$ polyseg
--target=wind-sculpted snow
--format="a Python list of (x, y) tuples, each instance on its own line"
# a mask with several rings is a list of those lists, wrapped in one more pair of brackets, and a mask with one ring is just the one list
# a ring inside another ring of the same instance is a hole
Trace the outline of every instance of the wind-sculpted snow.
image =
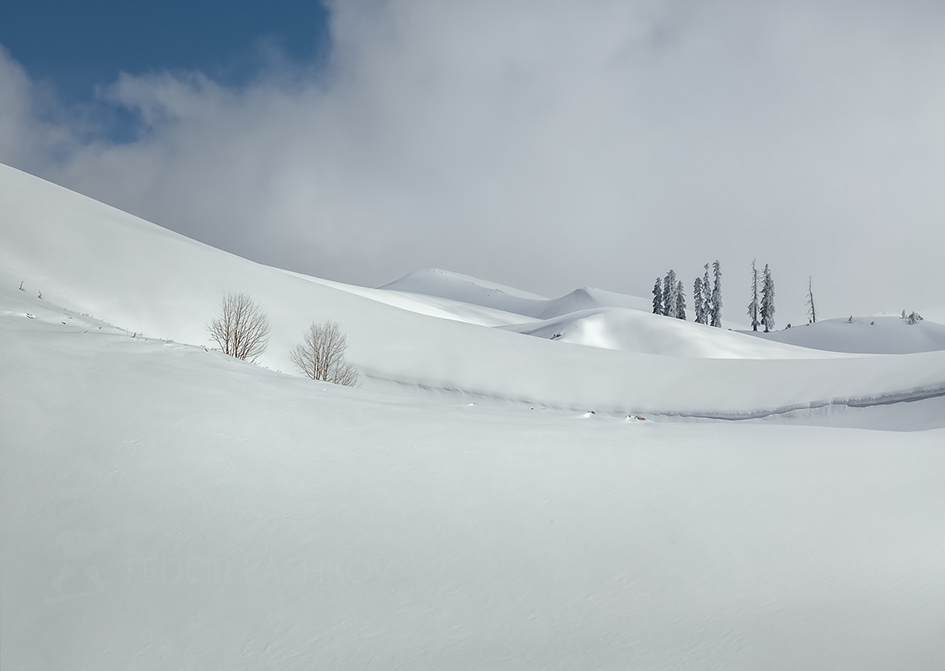
[[(429, 669), (824, 669), (937, 669), (945, 667), (941, 615), (945, 611), (944, 430), (907, 433), (734, 423), (687, 425), (596, 414), (400, 396), (328, 385), (280, 374), (212, 352), (113, 328), (15, 289), (0, 292), (0, 450), (2, 625), (0, 660), (3, 669)], [(577, 352), (606, 351), (518, 337)]]
[[(779, 345), (626, 309), (600, 312), (602, 320), (624, 320), (627, 350), (610, 350), (550, 340), (487, 326), (507, 324), (511, 312), (461, 302), (458, 296), (440, 297), (426, 304), (415, 294), (357, 287), (311, 278), (256, 264), (207, 246), (15, 170), (0, 166), (0, 281), (8, 292), (23, 282), (26, 296), (41, 293), (48, 304), (91, 315), (133, 333), (184, 343), (207, 345), (206, 323), (216, 315), (224, 292), (247, 292), (269, 315), (272, 331), (269, 348), (259, 363), (274, 370), (293, 371), (287, 355), (312, 321), (337, 320), (349, 337), (348, 359), (360, 370), (365, 386), (447, 390), (522, 403), (614, 413), (648, 412), (739, 416), (836, 399), (877, 398), (945, 385), (945, 352), (895, 356), (832, 356)], [(598, 295), (591, 291), (547, 302), (495, 285), (485, 288), (519, 303), (533, 301), (542, 305), (539, 315), (575, 307)], [(695, 358), (737, 354), (739, 338), (745, 345), (739, 359)], [(682, 328), (692, 335), (693, 343), (685, 346)], [(473, 292), (482, 292), (482, 283), (474, 283)]]
[(478, 305), (535, 319), (547, 319), (579, 311), (596, 308), (619, 307), (649, 312), (651, 308), (649, 300), (593, 288), (581, 288), (557, 299), (549, 299), (468, 276), (439, 269), (425, 269), (413, 272), (381, 288), (383, 289), (439, 297)]
[(612, 350), (677, 357), (748, 359), (819, 359), (837, 356), (822, 351), (768, 342), (750, 338), (742, 334), (672, 318), (652, 315), (635, 310), (607, 308), (581, 311), (550, 319), (502, 327), (507, 330), (557, 341)]
[(821, 350), (840, 352), (885, 354), (901, 354), (945, 350), (945, 325), (928, 320), (924, 320), (911, 324), (906, 320), (899, 317), (876, 317), (822, 320), (816, 323), (765, 333), (747, 333), (769, 341), (784, 343)]

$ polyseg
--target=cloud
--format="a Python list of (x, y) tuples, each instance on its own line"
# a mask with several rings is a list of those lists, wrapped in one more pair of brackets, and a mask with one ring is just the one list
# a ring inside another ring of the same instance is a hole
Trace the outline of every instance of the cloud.
[(0, 55), (0, 158), (190, 236), (256, 260), (342, 281), (379, 285), (417, 267), (441, 266), (552, 295), (586, 284), (646, 296), (655, 277), (673, 267), (689, 286), (705, 262), (720, 258), (725, 274), (726, 315), (737, 320), (745, 310), (750, 262), (771, 263), (778, 289), (778, 323), (802, 321), (807, 277), (813, 275), (822, 314), (836, 316), (941, 303), (934, 273), (945, 245), (945, 89), (945, 47), (936, 28), (945, 22), (945, 8), (938, 2), (757, 3), (506, 1), (363, 0), (332, 5), (332, 56), (320, 70), (275, 63), (250, 85), (231, 89), (195, 72), (124, 74), (100, 91), (101, 104), (134, 110), (143, 123), (135, 141), (117, 144), (62, 113), (8, 56)]

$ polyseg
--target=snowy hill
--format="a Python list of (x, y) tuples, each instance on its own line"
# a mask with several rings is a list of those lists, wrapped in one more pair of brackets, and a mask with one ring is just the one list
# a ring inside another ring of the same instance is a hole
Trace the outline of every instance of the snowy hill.
[(419, 669), (623, 668), (832, 669), (934, 668), (944, 661), (940, 641), (945, 545), (941, 522), (944, 431), (906, 434), (734, 423), (686, 425), (421, 400), (312, 383), (186, 346), (143, 338), (61, 310), (16, 289), (3, 295), (0, 319), (0, 478), (5, 514), (1, 517), (2, 668), (201, 668), (404, 668)]
[[(217, 313), (220, 297), (227, 291), (244, 291), (255, 297), (269, 315), (273, 334), (261, 364), (275, 370), (292, 371), (287, 355), (309, 323), (329, 319), (339, 321), (349, 336), (349, 358), (359, 369), (366, 388), (455, 394), (501, 401), (626, 415), (635, 412), (708, 417), (755, 417), (806, 409), (936, 397), (945, 391), (945, 352), (926, 353), (907, 360), (897, 357), (829, 357), (784, 345), (748, 339), (742, 358), (736, 361), (690, 357), (734, 355), (733, 334), (689, 324), (668, 324), (666, 319), (640, 311), (606, 319), (638, 326), (646, 321), (650, 345), (633, 352), (633, 334), (626, 335), (628, 351), (587, 347), (483, 326), (509, 324), (510, 308), (542, 315), (613, 299), (614, 295), (587, 291), (549, 301), (455, 275), (428, 271), (407, 288), (430, 290), (431, 285), (455, 287), (441, 297), (350, 286), (262, 266), (193, 241), (69, 191), (4, 166), (0, 170), (0, 279), (8, 287), (23, 286), (55, 306), (91, 315), (129, 331), (183, 343), (208, 344), (205, 324)], [(699, 344), (684, 347), (665, 337), (666, 350), (659, 350), (660, 339), (684, 327), (699, 335)], [(459, 300), (504, 296), (487, 307)], [(713, 380), (713, 385), (690, 384), (689, 380)]]
[(918, 311), (926, 320), (940, 324), (945, 324), (945, 306), (930, 306)]
[(828, 358), (834, 355), (812, 349), (802, 349), (792, 346), (778, 347), (766, 342), (762, 345), (742, 334), (668, 317), (656, 316), (636, 310), (607, 308), (570, 313), (556, 318), (502, 327), (508, 330), (558, 341), (605, 349), (665, 356), (698, 358), (761, 359), (809, 359)]
[[(945, 549), (941, 512), (945, 506), (945, 352), (877, 356), (818, 351), (647, 314), (593, 289), (552, 300), (442, 271), (419, 272), (411, 291), (356, 287), (270, 268), (221, 252), (12, 169), (0, 166), (0, 621), (0, 669), (455, 669), (722, 668), (735, 670), (943, 668), (942, 625)], [(286, 354), (311, 319), (341, 321), (365, 384), (353, 390), (289, 375)], [(206, 325), (225, 291), (247, 291), (268, 311), (274, 332), (262, 365), (244, 364), (207, 347)], [(938, 337), (933, 324), (913, 332)]]
[(383, 289), (440, 297), (482, 306), (535, 319), (548, 319), (579, 311), (597, 308), (619, 307), (650, 312), (650, 300), (592, 288), (582, 288), (556, 299), (549, 299), (508, 287), (468, 276), (439, 269), (425, 269), (410, 273), (402, 278), (384, 286)]
[(807, 348), (836, 352), (887, 354), (904, 354), (945, 350), (945, 325), (928, 320), (919, 321), (913, 324), (898, 317), (868, 317), (864, 318), (820, 320), (816, 323), (768, 333), (744, 331), (744, 333), (770, 341), (784, 343)]

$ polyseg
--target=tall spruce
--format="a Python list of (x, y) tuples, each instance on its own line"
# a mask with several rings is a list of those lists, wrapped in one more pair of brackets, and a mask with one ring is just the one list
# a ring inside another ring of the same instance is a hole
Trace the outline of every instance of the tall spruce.
[(721, 318), (722, 310), (721, 281), (722, 274), (720, 268), (720, 264), (717, 259), (713, 264), (713, 270), (714, 280), (711, 301), (711, 326), (721, 328), (722, 324)]
[(664, 310), (663, 315), (675, 318), (677, 315), (677, 280), (675, 272), (671, 269), (664, 278), (663, 295)]
[(687, 319), (686, 308), (686, 300), (684, 290), (684, 286), (682, 281), (677, 281), (676, 296), (677, 300), (676, 305), (676, 316), (678, 319), (685, 320)]
[(653, 314), (663, 315), (664, 311), (663, 300), (662, 279), (657, 278), (652, 291), (653, 295), (652, 306), (652, 310)]
[(703, 311), (704, 319), (703, 323), (707, 325), (711, 322), (712, 305), (711, 298), (711, 286), (709, 278), (709, 265), (708, 263), (704, 265), (703, 288)]
[(809, 283), (807, 297), (807, 312), (809, 319), (809, 323), (816, 323), (816, 312), (812, 290), (812, 279), (809, 275)]
[(766, 264), (763, 273), (762, 295), (761, 302), (761, 322), (766, 333), (773, 329), (775, 325), (774, 314), (775, 314), (774, 297), (775, 291), (774, 284), (768, 264)]
[(756, 262), (753, 258), (752, 265), (752, 275), (751, 290), (752, 298), (748, 306), (748, 313), (752, 330), (757, 332), (759, 324), (759, 276), (756, 266)]
[(705, 314), (703, 302), (703, 281), (701, 277), (697, 277), (694, 282), (693, 291), (693, 303), (696, 323), (705, 324)]

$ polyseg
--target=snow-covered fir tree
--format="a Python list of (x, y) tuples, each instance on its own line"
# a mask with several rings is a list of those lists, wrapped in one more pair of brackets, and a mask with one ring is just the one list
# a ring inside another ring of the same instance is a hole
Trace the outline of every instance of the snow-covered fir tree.
[(696, 323), (705, 324), (705, 313), (703, 303), (703, 281), (701, 277), (697, 277), (694, 282), (693, 291), (693, 303)]
[(703, 288), (703, 323), (707, 325), (711, 322), (712, 307), (711, 298), (711, 286), (709, 278), (709, 265), (708, 263), (704, 265)]
[(809, 323), (816, 323), (816, 312), (813, 295), (812, 294), (812, 279), (809, 275), (809, 284), (807, 296), (807, 311), (809, 319)]
[(758, 280), (759, 278), (755, 260), (753, 258), (752, 265), (751, 300), (748, 306), (748, 313), (752, 330), (757, 332), (759, 324), (759, 285)]
[(720, 268), (720, 264), (717, 259), (713, 264), (713, 269), (714, 281), (711, 299), (711, 326), (721, 328), (722, 324), (721, 320), (722, 308), (721, 283), (721, 278), (722, 274)]
[(652, 291), (653, 296), (652, 305), (652, 310), (653, 314), (664, 315), (663, 291), (661, 278), (657, 278)]
[(687, 320), (686, 309), (686, 302), (684, 290), (684, 286), (682, 281), (678, 281), (676, 291), (676, 317), (683, 320)]
[(678, 284), (675, 272), (671, 268), (668, 272), (664, 279), (663, 294), (664, 310), (663, 315), (671, 317), (677, 317), (677, 286)]
[(766, 264), (763, 273), (762, 295), (760, 308), (761, 312), (761, 322), (764, 327), (764, 331), (767, 332), (774, 329), (775, 323), (774, 316), (775, 312), (774, 299), (774, 284), (768, 264)]

